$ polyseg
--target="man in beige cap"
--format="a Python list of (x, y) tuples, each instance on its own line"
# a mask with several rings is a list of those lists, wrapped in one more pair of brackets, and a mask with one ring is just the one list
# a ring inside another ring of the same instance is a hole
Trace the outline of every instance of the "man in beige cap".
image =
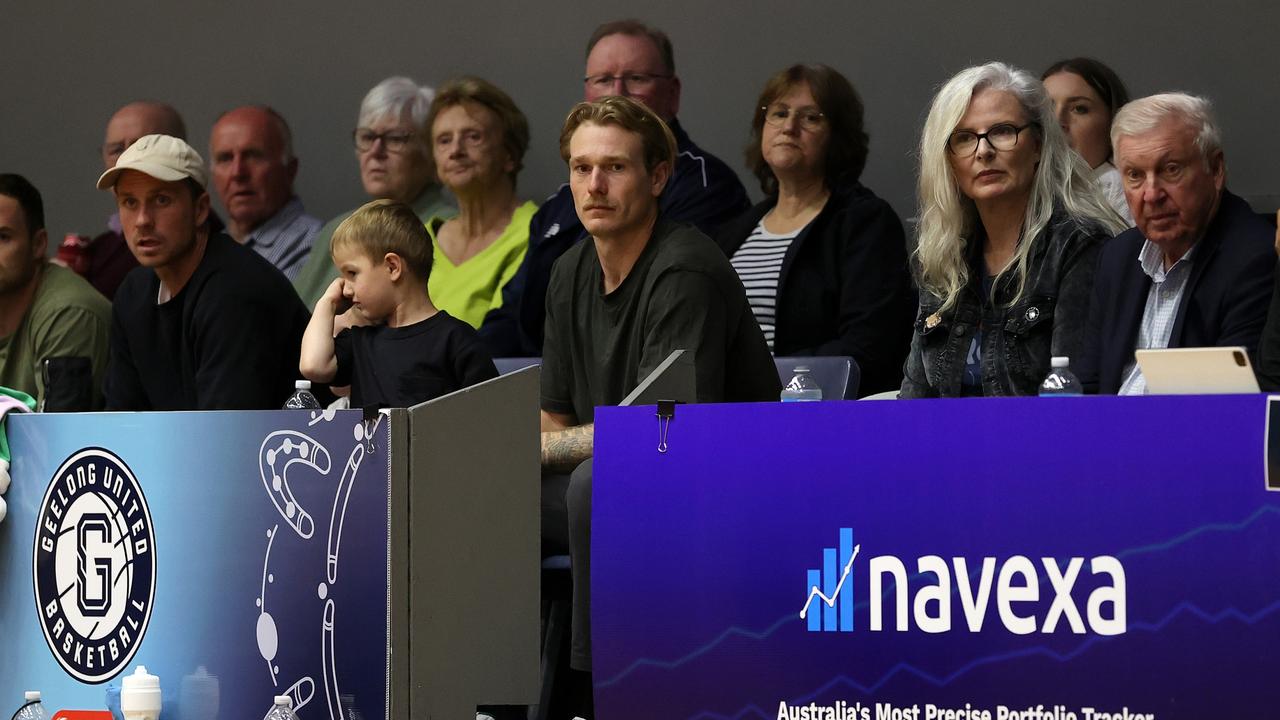
[(310, 316), (285, 277), (264, 258), (221, 233), (209, 233), (208, 171), (201, 156), (184, 141), (168, 135), (147, 135), (130, 146), (100, 178), (96, 187), (114, 191), (126, 244), (141, 266), (127, 276), (114, 297), (106, 398), (108, 410), (266, 409), (279, 407), (293, 390), (301, 337)]

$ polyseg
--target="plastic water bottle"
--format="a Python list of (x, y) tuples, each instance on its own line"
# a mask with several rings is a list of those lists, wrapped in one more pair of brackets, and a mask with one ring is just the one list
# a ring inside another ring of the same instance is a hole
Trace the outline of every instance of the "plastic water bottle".
[(48, 716), (47, 712), (42, 702), (40, 691), (26, 691), (24, 697), (25, 703), (15, 717), (15, 720), (47, 720)]
[(794, 368), (795, 374), (781, 392), (780, 399), (784, 402), (799, 402), (822, 401), (822, 390), (810, 375), (811, 369), (806, 366), (799, 366)]
[(1065, 356), (1056, 356), (1051, 358), (1051, 370), (1040, 386), (1039, 393), (1040, 397), (1078, 397), (1083, 395), (1083, 388), (1080, 382), (1069, 368), (1069, 358)]
[(298, 720), (297, 715), (293, 712), (291, 696), (285, 695), (279, 695), (274, 697), (274, 702), (273, 706), (264, 717), (264, 720)]
[(286, 402), (283, 407), (286, 409), (321, 409), (319, 402), (310, 391), (311, 385), (310, 381), (306, 380), (297, 380), (295, 383), (295, 391)]

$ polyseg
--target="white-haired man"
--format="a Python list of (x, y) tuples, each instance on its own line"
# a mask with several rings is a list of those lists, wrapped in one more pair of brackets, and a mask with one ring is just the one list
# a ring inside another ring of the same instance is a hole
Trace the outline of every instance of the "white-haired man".
[(1136, 349), (1177, 347), (1242, 346), (1256, 353), (1271, 298), (1276, 259), (1272, 229), (1240, 198), (1225, 189), (1226, 169), (1220, 133), (1207, 99), (1181, 93), (1168, 93), (1135, 100), (1122, 108), (1112, 126), (1112, 143), (1126, 198), (1137, 225), (1106, 244), (1100, 257), (1080, 373), (1086, 388), (1109, 394), (1145, 394), (1147, 383), (1133, 357)]

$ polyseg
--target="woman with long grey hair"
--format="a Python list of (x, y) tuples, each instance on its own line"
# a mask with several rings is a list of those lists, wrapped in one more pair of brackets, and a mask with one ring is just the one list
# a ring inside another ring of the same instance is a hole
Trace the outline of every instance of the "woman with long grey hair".
[(914, 267), (920, 291), (920, 303), (900, 397), (1033, 395), (1050, 367), (1050, 357), (1079, 355), (1100, 244), (1126, 226), (1100, 194), (1084, 161), (1070, 149), (1042, 83), (1027, 72), (996, 62), (961, 70), (934, 97), (921, 137), (918, 194), (920, 216)]

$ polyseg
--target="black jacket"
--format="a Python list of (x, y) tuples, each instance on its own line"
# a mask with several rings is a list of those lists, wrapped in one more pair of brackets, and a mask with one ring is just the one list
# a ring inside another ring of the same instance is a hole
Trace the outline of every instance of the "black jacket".
[[(777, 294), (774, 352), (775, 356), (851, 356), (861, 369), (860, 396), (897, 388), (901, 380), (901, 366), (909, 344), (911, 321), (917, 300), (911, 281), (903, 224), (888, 203), (857, 182), (836, 186), (821, 212), (797, 236), (787, 250), (780, 273)], [(732, 257), (766, 213), (777, 203), (771, 197), (724, 226), (715, 238), (728, 257)]]
[[(1168, 347), (1244, 346), (1251, 354), (1256, 353), (1271, 298), (1276, 260), (1273, 229), (1253, 212), (1245, 201), (1224, 189), (1217, 214), (1196, 247), (1189, 276), (1176, 315)], [(1100, 257), (1083, 359), (1075, 369), (1087, 392), (1116, 394), (1123, 382), (1124, 368), (1134, 361), (1135, 346), (1152, 280), (1142, 270), (1138, 257), (1145, 239), (1140, 230), (1133, 227), (1110, 242)]]
[(1020, 301), (1010, 307), (1017, 280), (1007, 273), (996, 288), (996, 303), (985, 302), (982, 293), (983, 261), (981, 236), (970, 241), (966, 249), (970, 264), (970, 282), (952, 307), (942, 312), (943, 299), (923, 292), (901, 390), (902, 398), (963, 396), (962, 380), (971, 343), (980, 322), (984, 330), (982, 342), (982, 396), (1034, 395), (1049, 370), (1051, 356), (1069, 356), (1074, 364), (1082, 346), (1098, 251), (1111, 234), (1097, 224), (1072, 218), (1057, 210), (1031, 250), (1026, 285)]

